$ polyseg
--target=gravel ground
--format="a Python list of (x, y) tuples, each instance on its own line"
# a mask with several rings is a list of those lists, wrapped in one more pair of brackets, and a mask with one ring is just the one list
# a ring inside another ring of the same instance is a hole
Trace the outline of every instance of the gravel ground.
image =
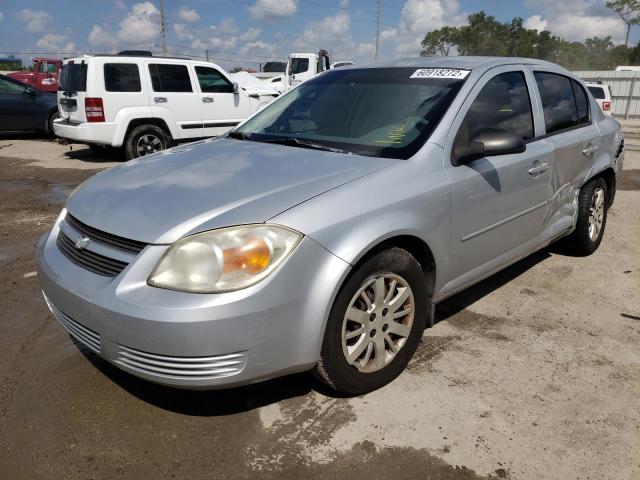
[(211, 392), (179, 391), (147, 383), (115, 369), (73, 342), (48, 313), (39, 291), (33, 256), (35, 242), (52, 223), (69, 192), (85, 178), (122, 160), (115, 151), (96, 157), (87, 149), (28, 138), (0, 138), (0, 419), (0, 479), (239, 478), (469, 479), (490, 478), (531, 479), (639, 479), (640, 471), (640, 152), (627, 152), (626, 169), (600, 250), (588, 258), (567, 257), (553, 246), (535, 254), (439, 306), (437, 326), (427, 331), (411, 367), (392, 384), (367, 396), (351, 399), (336, 398), (308, 375), (297, 375), (235, 390)]

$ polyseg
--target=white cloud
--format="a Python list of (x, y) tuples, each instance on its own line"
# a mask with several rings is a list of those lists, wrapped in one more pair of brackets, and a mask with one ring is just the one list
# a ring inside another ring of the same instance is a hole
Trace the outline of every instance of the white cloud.
[(114, 7), (118, 10), (127, 10), (128, 7), (127, 6), (126, 2), (123, 0), (115, 0), (114, 3)]
[(247, 8), (251, 17), (252, 18), (258, 20), (267, 20), (280, 19), (292, 16), (297, 10), (297, 0), (256, 0), (255, 4), (250, 6)]
[(140, 3), (134, 4), (129, 13), (120, 23), (120, 27), (116, 37), (123, 42), (134, 45), (152, 41), (158, 38), (160, 31), (160, 17), (159, 12), (153, 3), (148, 1)]
[(341, 0), (340, 3), (340, 8), (346, 8), (349, 4), (349, 0)]
[(113, 47), (117, 43), (117, 39), (115, 37), (113, 33), (107, 31), (99, 25), (93, 25), (92, 29), (88, 36), (88, 40), (90, 45), (98, 47)]
[(4, 17), (4, 15), (2, 11), (0, 11), (0, 21), (3, 21)]
[(30, 9), (23, 9), (16, 15), (17, 19), (22, 21), (26, 23), (27, 29), (31, 32), (38, 32), (43, 30), (51, 20), (51, 15), (45, 11), (34, 11)]
[(548, 20), (543, 19), (541, 15), (533, 15), (528, 17), (524, 23), (524, 27), (528, 29), (532, 29), (536, 30), (540, 32), (548, 29)]
[(178, 13), (178, 17), (182, 20), (188, 22), (197, 22), (200, 20), (200, 16), (195, 9), (190, 9), (186, 6), (182, 6)]
[(302, 33), (294, 43), (297, 47), (304, 48), (309, 48), (313, 51), (326, 45), (345, 46), (345, 41), (351, 42), (350, 28), (351, 22), (350, 15), (344, 11), (338, 11), (335, 15), (326, 17), (319, 21), (311, 22), (305, 26)]
[(526, 20), (542, 22), (554, 34), (570, 40), (576, 40), (581, 41), (587, 38), (597, 36), (602, 37), (611, 36), (615, 41), (620, 42), (624, 41), (625, 29), (624, 23), (615, 13), (606, 7), (603, 1), (597, 0), (573, 0), (569, 2), (560, 2), (556, 0), (526, 0), (525, 5), (537, 13)]
[(261, 30), (257, 28), (251, 27), (245, 32), (238, 37), (239, 41), (244, 42), (252, 42), (256, 41), (259, 37), (261, 33)]
[(69, 41), (67, 36), (59, 34), (47, 33), (36, 42), (36, 47), (51, 53), (74, 53), (76, 48), (74, 43)]
[(194, 39), (194, 36), (190, 28), (186, 24), (182, 23), (177, 23), (172, 26), (177, 37), (181, 40), (186, 40), (190, 41)]
[(396, 26), (385, 28), (381, 33), (381, 40), (391, 42), (397, 55), (406, 55), (417, 56), (421, 48), (420, 44), (426, 33), (447, 25), (461, 25), (465, 20), (460, 11), (459, 0), (407, 0), (403, 6), (400, 20)]

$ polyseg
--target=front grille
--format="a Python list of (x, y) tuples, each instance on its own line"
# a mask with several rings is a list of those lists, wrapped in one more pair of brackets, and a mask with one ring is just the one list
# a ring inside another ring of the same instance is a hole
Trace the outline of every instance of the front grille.
[(246, 362), (246, 355), (242, 352), (218, 356), (200, 357), (180, 357), (160, 355), (145, 352), (119, 345), (118, 356), (115, 362), (120, 365), (139, 372), (158, 377), (191, 380), (205, 380), (230, 376), (241, 372)]
[(99, 334), (79, 324), (59, 310), (48, 298), (43, 292), (44, 299), (53, 315), (60, 324), (66, 329), (69, 334), (98, 355), (101, 349), (101, 342)]
[(57, 239), (57, 245), (59, 249), (69, 260), (78, 265), (99, 275), (110, 277), (114, 277), (124, 270), (128, 263), (110, 258), (90, 251), (85, 249), (77, 249), (73, 241), (60, 230)]
[(70, 214), (68, 212), (64, 220), (79, 233), (84, 236), (99, 243), (125, 251), (129, 253), (138, 254), (144, 249), (147, 244), (142, 242), (128, 239), (101, 231), (85, 224), (81, 222)]

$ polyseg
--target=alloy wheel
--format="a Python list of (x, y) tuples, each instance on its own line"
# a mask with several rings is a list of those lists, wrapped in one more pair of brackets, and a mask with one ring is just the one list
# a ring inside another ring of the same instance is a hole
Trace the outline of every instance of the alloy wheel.
[(415, 308), (414, 295), (407, 281), (398, 275), (390, 273), (380, 273), (366, 279), (352, 298), (344, 316), (341, 336), (343, 353), (348, 363), (363, 373), (370, 373), (380, 370), (389, 364), (406, 343), (413, 325)]
[(595, 188), (592, 196), (588, 221), (588, 227), (589, 239), (594, 243), (597, 239), (603, 226), (604, 216), (605, 194), (602, 187)]
[(161, 139), (157, 136), (153, 134), (143, 134), (138, 140), (136, 144), (136, 151), (138, 156), (142, 156), (157, 152), (163, 150), (163, 145)]

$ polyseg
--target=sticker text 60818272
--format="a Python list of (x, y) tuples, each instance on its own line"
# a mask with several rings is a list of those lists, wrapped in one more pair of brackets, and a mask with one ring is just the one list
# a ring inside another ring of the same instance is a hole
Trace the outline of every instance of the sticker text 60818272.
[(464, 79), (471, 72), (468, 70), (459, 69), (437, 68), (429, 68), (425, 69), (417, 69), (409, 78), (439, 78), (460, 79)]

